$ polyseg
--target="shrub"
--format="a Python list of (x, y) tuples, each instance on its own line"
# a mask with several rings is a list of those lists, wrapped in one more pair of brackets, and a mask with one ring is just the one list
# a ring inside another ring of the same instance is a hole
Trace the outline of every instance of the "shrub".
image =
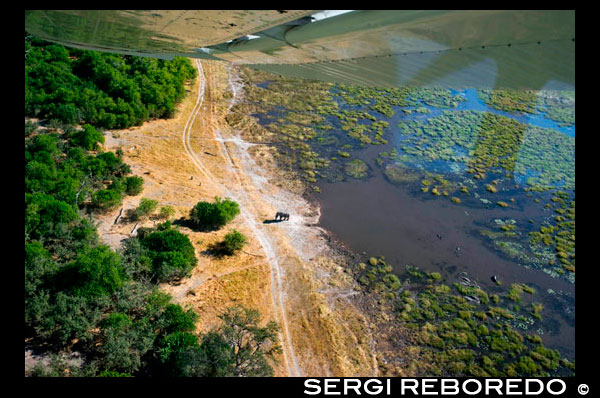
[(193, 222), (199, 227), (207, 229), (214, 229), (222, 227), (232, 220), (240, 213), (239, 206), (237, 203), (229, 199), (222, 200), (217, 196), (214, 203), (207, 202), (203, 201), (198, 203), (191, 211), (190, 216)]
[(234, 229), (233, 231), (226, 234), (223, 241), (216, 244), (212, 249), (219, 254), (226, 255), (232, 255), (236, 252), (242, 249), (244, 245), (248, 242), (246, 237), (241, 233)]
[(185, 277), (191, 268), (189, 262), (181, 252), (173, 251), (156, 253), (153, 257), (153, 265), (152, 272), (158, 281), (163, 282), (177, 280)]
[(133, 377), (131, 374), (127, 373), (118, 372), (114, 371), (104, 370), (97, 375), (97, 377)]
[(130, 210), (128, 215), (131, 219), (135, 221), (147, 216), (155, 210), (158, 204), (158, 201), (146, 198), (142, 198), (137, 208), (133, 210)]
[(120, 193), (116, 190), (110, 189), (104, 189), (98, 191), (93, 194), (92, 198), (92, 202), (93, 206), (102, 210), (108, 210), (117, 206), (122, 203), (122, 197)]
[(158, 281), (163, 282), (178, 279), (186, 275), (193, 267), (196, 263), (196, 259), (193, 246), (187, 236), (174, 229), (165, 229), (167, 230), (153, 232), (144, 237), (141, 241), (143, 246), (148, 250), (148, 256), (152, 262), (152, 274)]
[(76, 220), (78, 216), (74, 208), (67, 203), (56, 199), (49, 195), (41, 193), (30, 194), (26, 192), (25, 197), (26, 210), (25, 213), (25, 229), (30, 238), (37, 238), (43, 236), (58, 236), (63, 226), (69, 225)]
[(85, 124), (82, 130), (78, 130), (71, 134), (71, 142), (75, 145), (83, 148), (89, 150), (94, 150), (98, 148), (98, 143), (104, 144), (105, 140), (103, 134), (92, 126), (88, 124)]
[(198, 315), (191, 309), (185, 310), (178, 304), (168, 304), (158, 320), (158, 325), (165, 335), (184, 332), (193, 332), (196, 328), (195, 324), (198, 319)]
[(171, 217), (175, 214), (175, 209), (171, 206), (162, 206), (160, 210), (159, 217), (163, 219), (167, 219)]
[(160, 348), (158, 351), (158, 358), (162, 366), (161, 366), (160, 370), (164, 376), (170, 376), (174, 377), (181, 376), (185, 376), (185, 370), (187, 366), (189, 352), (195, 352), (199, 347), (198, 337), (192, 333), (186, 332), (177, 332), (168, 335), (162, 340)]
[(87, 297), (93, 297), (103, 295), (108, 295), (121, 288), (126, 278), (125, 272), (121, 265), (121, 259), (119, 255), (113, 251), (107, 246), (97, 246), (99, 247), (89, 249), (82, 252), (73, 263), (63, 266), (60, 271), (57, 283), (74, 292), (76, 296)]
[(134, 196), (142, 192), (143, 188), (143, 184), (144, 182), (143, 178), (136, 176), (126, 177), (125, 182), (126, 188), (125, 193), (126, 191), (127, 195)]

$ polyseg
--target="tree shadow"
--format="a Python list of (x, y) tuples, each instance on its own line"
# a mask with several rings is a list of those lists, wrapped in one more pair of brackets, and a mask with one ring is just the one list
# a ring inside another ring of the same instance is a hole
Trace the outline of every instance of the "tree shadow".
[(192, 220), (187, 218), (182, 217), (180, 218), (172, 221), (172, 224), (175, 225), (185, 227), (198, 232), (209, 232), (218, 230), (220, 228), (213, 226), (201, 226), (196, 223)]
[(214, 258), (219, 259), (233, 255), (235, 253), (230, 253), (224, 246), (224, 242), (217, 242), (209, 245), (206, 249), (201, 252), (202, 255), (209, 256)]

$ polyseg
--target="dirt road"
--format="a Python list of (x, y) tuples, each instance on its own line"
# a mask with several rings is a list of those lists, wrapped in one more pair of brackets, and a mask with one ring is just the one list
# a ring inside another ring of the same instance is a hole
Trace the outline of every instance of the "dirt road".
[[(245, 93), (234, 67), (210, 61), (200, 63), (193, 60), (199, 73), (197, 80), (187, 87), (188, 96), (180, 106), (174, 119), (149, 121), (140, 127), (109, 132), (105, 135), (107, 150), (123, 149), (125, 162), (131, 166), (133, 173), (144, 176), (144, 192), (138, 196), (126, 198), (125, 209), (135, 207), (142, 197), (154, 198), (161, 205), (169, 204), (176, 209), (175, 219), (186, 220), (190, 210), (199, 200), (212, 201), (215, 196), (228, 197), (240, 204), (241, 214), (221, 230), (209, 232), (196, 231), (179, 224), (179, 229), (188, 235), (195, 249), (198, 261), (190, 276), (175, 284), (162, 284), (160, 289), (172, 295), (174, 301), (199, 313), (197, 332), (203, 333), (220, 324), (219, 316), (229, 306), (239, 304), (259, 310), (264, 322), (275, 320), (281, 325), (280, 342), (283, 349), (278, 362), (274, 366), (275, 376), (371, 376), (377, 374), (377, 364), (373, 353), (368, 321), (351, 302), (358, 295), (353, 281), (328, 249), (327, 242), (317, 225), (321, 212), (298, 195), (278, 186), (277, 167), (272, 146), (248, 143), (241, 138), (241, 132), (233, 129), (224, 118)], [(230, 257), (216, 258), (206, 249), (234, 228), (245, 234), (250, 241), (242, 252)], [(116, 248), (133, 227), (125, 220), (113, 226), (119, 208), (99, 218), (101, 238)], [(278, 210), (291, 213), (290, 220), (280, 223), (266, 223)], [(146, 220), (140, 226), (152, 225), (153, 221)]]
[[(241, 214), (246, 224), (253, 232), (253, 236), (259, 240), (271, 269), (273, 303), (284, 333), (280, 338), (283, 349), (284, 357), (290, 376), (302, 376), (295, 354), (289, 331), (286, 317), (282, 290), (281, 271), (277, 255), (267, 235), (259, 226), (257, 221), (258, 216), (251, 202), (245, 194), (244, 189), (237, 189), (235, 193), (216, 179), (209, 170), (204, 167), (191, 145), (192, 128), (196, 119), (202, 108), (206, 83), (201, 63), (196, 59), (196, 66), (198, 71), (200, 88), (195, 106), (182, 132), (182, 138), (186, 153), (190, 159), (206, 179), (210, 183), (215, 185), (227, 196), (240, 204)], [(230, 155), (222, 141), (223, 137), (219, 135), (219, 130), (215, 130), (219, 141), (222, 154), (228, 161), (227, 167), (234, 172), (238, 187), (242, 185)]]

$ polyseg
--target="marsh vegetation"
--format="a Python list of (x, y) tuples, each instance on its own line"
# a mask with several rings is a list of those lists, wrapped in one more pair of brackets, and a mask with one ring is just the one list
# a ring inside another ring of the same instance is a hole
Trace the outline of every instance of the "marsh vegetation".
[(393, 268), (382, 258), (371, 257), (368, 261), (357, 264), (354, 271), (362, 289), (376, 297), (378, 318), (382, 330), (392, 330), (395, 337), (401, 336), (405, 343), (396, 345), (392, 358), (402, 362), (403, 372), (414, 375), (500, 377), (523, 375), (540, 377), (552, 375), (574, 375), (575, 364), (562, 356), (558, 350), (545, 347), (538, 330), (542, 317), (543, 305), (533, 302), (527, 307), (521, 299), (523, 292), (533, 297), (537, 294), (534, 289), (525, 284), (512, 284), (509, 290), (500, 287), (489, 290), (482, 288), (472, 279), (463, 275), (455, 282), (444, 280), (439, 273), (423, 271), (413, 266), (406, 266), (405, 272), (399, 277), (392, 272)]
[[(369, 88), (296, 80), (243, 69), (243, 76), (250, 94), (237, 110), (251, 112), (259, 122), (253, 127), (258, 141), (269, 142), (278, 148), (277, 162), (297, 175), (305, 183), (307, 195), (322, 202), (326, 226), (350, 245), (386, 234), (389, 245), (396, 245), (392, 232), (400, 229), (395, 222), (412, 222), (418, 217), (392, 217), (392, 199), (376, 209), (369, 207), (378, 195), (395, 195), (394, 190), (383, 189), (382, 180), (411, 196), (411, 212), (443, 211), (445, 203), (462, 211), (467, 219), (465, 237), (474, 237), (479, 241), (478, 253), (491, 252), (511, 267), (532, 269), (570, 284), (574, 283), (574, 214), (575, 192), (574, 93), (565, 91), (457, 90), (417, 88)], [(422, 271), (422, 291), (398, 298), (389, 288), (396, 288), (405, 271), (398, 264), (362, 263), (357, 278), (363, 288), (395, 302), (396, 316), (384, 315), (399, 322), (412, 322), (415, 330), (428, 329), (428, 335), (417, 338), (411, 352), (419, 352), (424, 363), (414, 362), (414, 369), (427, 374), (503, 375), (568, 373), (572, 368), (570, 361), (557, 359), (557, 352), (539, 345), (548, 335), (530, 335), (518, 337), (514, 330), (532, 330), (534, 323), (563, 316), (553, 308), (542, 309), (549, 296), (570, 297), (568, 311), (573, 311), (572, 292), (555, 294), (553, 289), (545, 288), (533, 295), (542, 295), (538, 302), (518, 301), (531, 287), (518, 281), (487, 286), (495, 292), (440, 284), (433, 276), (437, 265), (421, 264), (413, 256), (412, 263), (426, 267), (430, 273)], [(417, 240), (402, 246), (418, 245), (430, 247), (431, 224), (412, 225), (401, 227), (417, 231)], [(460, 246), (440, 257), (444, 266), (478, 267), (477, 263), (462, 262)], [(419, 295), (433, 294), (449, 290), (460, 294), (434, 299), (443, 312), (419, 304)], [(340, 211), (328, 218), (332, 208), (339, 209), (339, 201), (327, 192), (338, 192), (346, 198), (347, 212)], [(439, 317), (447, 322), (436, 326), (426, 326)], [(475, 347), (486, 347), (481, 355), (471, 352)], [(433, 241), (445, 242), (445, 237), (433, 234)], [(360, 230), (377, 232), (366, 237)], [(432, 202), (443, 204), (430, 211)], [(368, 250), (368, 244), (360, 244), (361, 250)], [(369, 216), (355, 212), (359, 208)]]

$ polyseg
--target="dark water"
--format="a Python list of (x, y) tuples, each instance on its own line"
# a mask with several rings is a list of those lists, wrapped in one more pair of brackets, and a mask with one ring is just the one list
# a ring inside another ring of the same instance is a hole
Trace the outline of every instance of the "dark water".
[[(544, 320), (548, 324), (542, 336), (547, 347), (560, 349), (564, 354), (574, 355), (574, 317), (564, 313), (566, 304), (556, 299), (556, 295), (547, 293), (547, 289), (564, 292), (572, 297), (574, 293), (574, 284), (562, 279), (552, 277), (538, 270), (525, 268), (505, 258), (499, 253), (485, 246), (482, 238), (475, 235), (475, 221), (486, 222), (492, 217), (516, 219), (533, 215), (541, 210), (532, 207), (521, 210), (473, 208), (455, 205), (447, 200), (425, 200), (387, 182), (381, 172), (376, 172), (373, 177), (365, 181), (354, 180), (334, 183), (320, 182), (320, 202), (322, 207), (321, 226), (332, 232), (335, 237), (354, 251), (366, 253), (370, 256), (384, 256), (387, 263), (395, 266), (396, 273), (403, 274), (406, 265), (414, 265), (431, 272), (437, 271), (451, 283), (455, 281), (458, 273), (465, 271), (490, 292), (503, 292), (510, 283), (527, 283), (536, 289), (535, 300), (544, 303)], [(504, 287), (498, 287), (490, 279), (492, 275), (497, 275)], [(443, 238), (438, 240), (437, 233)]]
[[(574, 358), (574, 284), (562, 278), (555, 278), (537, 269), (524, 267), (494, 248), (489, 238), (481, 236), (478, 230), (489, 226), (491, 219), (518, 219), (519, 230), (524, 234), (536, 227), (527, 223), (528, 219), (541, 220), (552, 212), (543, 208), (545, 200), (535, 203), (520, 189), (503, 187), (502, 192), (495, 193), (492, 199), (508, 201), (510, 197), (516, 199), (509, 208), (501, 208), (493, 204), (487, 208), (478, 198), (461, 196), (463, 203), (456, 205), (446, 198), (420, 193), (420, 183), (397, 185), (391, 184), (375, 161), (379, 153), (390, 151), (401, 139), (396, 127), (400, 120), (427, 120), (448, 110), (489, 112), (512, 118), (522, 123), (554, 129), (574, 138), (575, 126), (559, 126), (557, 122), (546, 118), (544, 113), (526, 114), (503, 112), (487, 106), (477, 95), (476, 90), (452, 91), (465, 98), (456, 108), (436, 108), (418, 100), (418, 105), (407, 109), (422, 107), (429, 109), (430, 113), (414, 112), (408, 116), (398, 107), (394, 107), (394, 116), (385, 120), (390, 123), (384, 138), (389, 144), (367, 146), (362, 149), (340, 129), (341, 125), (336, 117), (327, 117), (327, 121), (335, 128), (330, 133), (337, 138), (333, 143), (324, 145), (317, 149), (323, 157), (336, 156), (337, 150), (345, 144), (352, 144), (352, 159), (361, 159), (369, 165), (370, 177), (363, 181), (347, 177), (345, 181), (329, 182), (322, 178), (318, 183), (321, 193), (316, 196), (322, 208), (320, 224), (351, 250), (369, 256), (383, 256), (402, 278), (406, 265), (413, 265), (430, 272), (439, 272), (449, 285), (458, 280), (458, 273), (465, 272), (490, 293), (504, 294), (511, 283), (525, 283), (535, 288), (536, 292), (533, 296), (522, 294), (523, 307), (534, 301), (543, 303), (543, 320), (535, 324), (535, 330), (542, 328), (544, 345), (560, 350), (565, 357)], [(452, 173), (446, 175), (461, 178), (466, 165), (437, 161), (425, 165), (426, 170), (449, 173), (454, 165)], [(499, 287), (489, 279), (495, 274), (503, 283)], [(528, 175), (514, 178), (512, 184), (521, 182)], [(263, 124), (270, 122), (263, 115), (257, 115)], [(339, 104), (341, 108), (357, 109), (358, 107)], [(489, 183), (480, 181), (478, 185)]]
[[(321, 192), (318, 196), (322, 210), (320, 224), (350, 249), (368, 256), (384, 256), (387, 263), (396, 267), (395, 272), (403, 275), (406, 265), (414, 265), (431, 272), (440, 272), (449, 284), (457, 281), (457, 274), (464, 271), (477, 280), (481, 286), (490, 292), (504, 294), (511, 283), (526, 283), (537, 290), (533, 297), (523, 294), (523, 306), (533, 301), (540, 302), (544, 305), (543, 318), (539, 327), (543, 330), (542, 338), (546, 346), (558, 349), (567, 357), (574, 357), (574, 284), (562, 278), (555, 278), (537, 269), (523, 267), (489, 245), (489, 239), (478, 234), (477, 230), (494, 218), (522, 220), (538, 219), (549, 213), (543, 209), (543, 201), (535, 204), (531, 199), (525, 200), (523, 191), (515, 190), (507, 195), (495, 194), (494, 199), (507, 201), (510, 196), (515, 198), (515, 205), (503, 209), (494, 205), (488, 209), (477, 200), (470, 199), (477, 203), (471, 207), (466, 200), (459, 205), (451, 203), (448, 198), (429, 196), (408, 185), (395, 185), (388, 182), (375, 161), (378, 154), (393, 148), (392, 143), (385, 146), (373, 146), (353, 151), (352, 157), (364, 160), (371, 168), (371, 177), (365, 180), (347, 179), (341, 182), (318, 182)], [(518, 120), (546, 127), (556, 123), (547, 119), (541, 114), (534, 116), (507, 114)], [(474, 94), (466, 90), (468, 101), (461, 103), (457, 109), (489, 110)], [(491, 281), (491, 275), (497, 275), (503, 284), (500, 288)], [(557, 130), (569, 135), (574, 134), (574, 126)], [(390, 121), (390, 130), (399, 119), (398, 111)], [(425, 117), (433, 117), (442, 110), (431, 107), (432, 112)]]

